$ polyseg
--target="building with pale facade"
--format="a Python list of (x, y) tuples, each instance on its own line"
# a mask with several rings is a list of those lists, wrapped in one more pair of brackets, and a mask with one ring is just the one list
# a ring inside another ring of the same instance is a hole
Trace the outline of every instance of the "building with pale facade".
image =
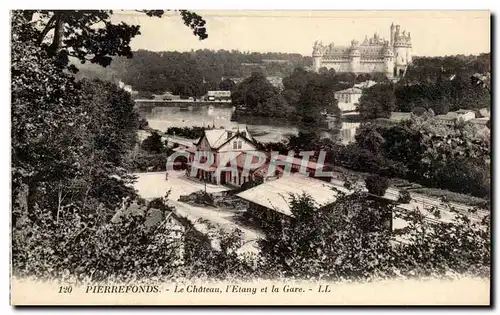
[(368, 73), (380, 72), (385, 74), (389, 78), (399, 77), (404, 75), (407, 67), (412, 61), (412, 52), (411, 35), (405, 31), (401, 31), (400, 26), (392, 24), (390, 27), (390, 39), (388, 40), (381, 38), (375, 33), (372, 38), (365, 37), (364, 41), (360, 44), (358, 40), (352, 40), (350, 46), (337, 46), (333, 43), (325, 45), (317, 41), (314, 43), (312, 56), (313, 58), (313, 68), (318, 73), (320, 68), (325, 67), (328, 69), (333, 69), (337, 72)]
[(338, 100), (338, 105), (339, 109), (343, 112), (354, 111), (356, 110), (356, 107), (362, 94), (362, 90), (358, 88), (349, 88), (344, 90), (338, 91), (334, 93), (335, 98)]
[(231, 101), (231, 91), (207, 91), (207, 93), (204, 98), (208, 101)]

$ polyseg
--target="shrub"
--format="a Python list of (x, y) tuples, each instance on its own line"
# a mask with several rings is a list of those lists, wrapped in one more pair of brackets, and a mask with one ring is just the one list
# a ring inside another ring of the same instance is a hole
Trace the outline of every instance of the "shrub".
[(182, 137), (190, 139), (197, 139), (203, 136), (203, 135), (205, 128), (203, 127), (198, 126), (195, 126), (191, 127), (169, 127), (166, 131), (165, 133), (169, 135), (173, 135)]
[(139, 119), (139, 124), (138, 129), (142, 130), (146, 130), (149, 126), (148, 121), (146, 119), (142, 118)]
[(134, 158), (130, 163), (130, 168), (129, 166), (130, 171), (135, 172), (148, 172), (165, 171), (166, 169), (167, 154), (164, 153), (152, 154), (142, 152), (137, 155)]
[(426, 114), (426, 109), (422, 107), (415, 107), (412, 111), (413, 114), (417, 116), (422, 116), (425, 112)]
[(398, 202), (407, 204), (410, 203), (411, 199), (412, 199), (410, 194), (408, 190), (402, 189), (399, 193)]
[(151, 135), (144, 140), (141, 145), (142, 149), (143, 149), (148, 152), (156, 153), (160, 153), (163, 151), (164, 147), (161, 137), (157, 132), (152, 132)]
[(365, 179), (365, 183), (367, 190), (368, 188), (369, 193), (380, 196), (384, 195), (389, 186), (389, 181), (387, 178), (374, 174), (369, 176)]

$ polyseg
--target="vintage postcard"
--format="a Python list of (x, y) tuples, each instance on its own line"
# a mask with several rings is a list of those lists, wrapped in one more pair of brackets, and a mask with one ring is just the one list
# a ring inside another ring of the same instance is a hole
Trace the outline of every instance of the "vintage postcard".
[(457, 305), (491, 305), (491, 67), (489, 11), (226, 11), (180, 10), (12, 10), (11, 15), (11, 305), (17, 305)]

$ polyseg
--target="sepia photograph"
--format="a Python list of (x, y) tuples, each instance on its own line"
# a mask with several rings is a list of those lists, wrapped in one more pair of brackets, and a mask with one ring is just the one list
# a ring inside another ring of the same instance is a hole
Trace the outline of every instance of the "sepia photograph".
[(492, 266), (491, 51), (491, 11), (478, 11), (185, 10), (32, 10), (10, 10), (10, 303), (15, 306), (34, 305), (274, 305), (390, 306), (405, 305), (457, 306), (491, 306)]

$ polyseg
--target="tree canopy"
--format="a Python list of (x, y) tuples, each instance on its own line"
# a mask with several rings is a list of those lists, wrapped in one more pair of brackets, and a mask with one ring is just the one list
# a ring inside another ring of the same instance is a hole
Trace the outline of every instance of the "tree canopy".
[[(69, 57), (77, 58), (82, 63), (89, 62), (105, 66), (110, 64), (113, 56), (123, 56), (128, 58), (132, 57), (130, 43), (131, 39), (140, 33), (138, 25), (130, 25), (123, 22), (116, 24), (110, 20), (114, 10), (26, 10), (21, 13), (27, 22), (34, 22), (31, 32), (21, 40), (33, 40), (50, 55), (55, 57), (64, 66), (69, 63)], [(193, 12), (185, 10), (179, 10), (180, 14), (185, 25), (191, 28), (194, 34), (202, 40), (208, 37), (205, 26), (205, 19)], [(162, 17), (165, 12), (161, 10), (140, 10), (138, 11), (151, 17)], [(48, 35), (52, 32), (52, 36)]]
[(391, 114), (396, 108), (396, 99), (394, 93), (394, 84), (378, 84), (366, 89), (365, 89), (360, 99), (359, 98), (358, 110), (362, 118), (366, 120), (380, 118), (390, 118)]

